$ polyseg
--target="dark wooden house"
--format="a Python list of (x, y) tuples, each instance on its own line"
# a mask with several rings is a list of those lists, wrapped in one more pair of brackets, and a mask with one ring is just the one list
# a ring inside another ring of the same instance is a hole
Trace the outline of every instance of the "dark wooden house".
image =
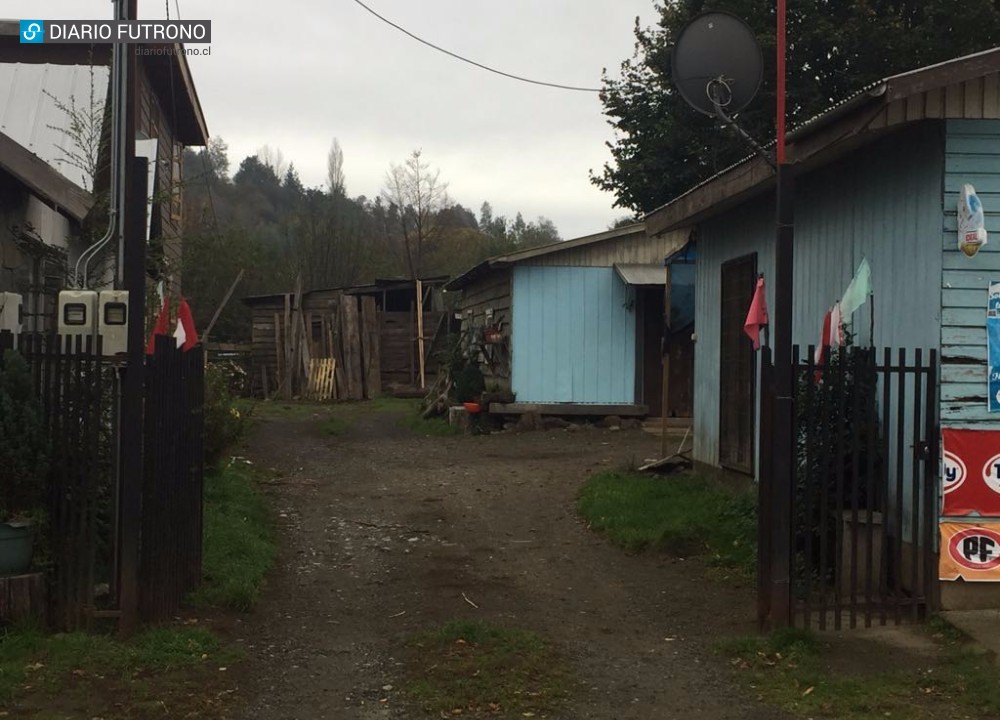
[[(0, 290), (23, 294), (30, 328), (47, 329), (54, 307), (54, 297), (66, 284), (78, 258), (99, 228), (88, 235), (87, 228), (100, 226), (104, 220), (94, 217), (95, 198), (106, 195), (109, 182), (108, 158), (99, 157), (96, 177), (90, 177), (68, 157), (75, 149), (68, 108), (84, 115), (101, 113), (107, 102), (111, 60), (111, 44), (20, 44), (18, 22), (0, 20), (0, 96), (6, 99), (0, 110), (4, 192), (0, 198), (0, 216), (4, 221), (0, 242), (5, 244), (3, 257), (18, 259), (17, 266), (0, 273)], [(148, 227), (150, 280), (163, 281), (167, 291), (176, 297), (181, 291), (183, 194), (182, 161), (184, 146), (205, 146), (209, 135), (190, 70), (181, 45), (143, 46), (176, 51), (169, 54), (139, 56), (138, 73), (134, 78), (137, 102), (136, 123), (136, 154), (151, 159), (150, 215)], [(102, 269), (91, 272), (90, 286), (97, 290), (111, 283), (114, 252), (108, 252)], [(20, 228), (20, 238), (13, 239), (9, 230), (14, 224)]]

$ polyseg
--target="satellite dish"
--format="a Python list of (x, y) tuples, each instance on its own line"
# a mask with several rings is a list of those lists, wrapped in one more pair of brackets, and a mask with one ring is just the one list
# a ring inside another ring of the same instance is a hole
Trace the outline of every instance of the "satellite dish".
[(742, 110), (753, 100), (762, 82), (763, 66), (761, 49), (749, 27), (736, 16), (721, 12), (709, 12), (696, 17), (684, 27), (677, 39), (672, 52), (672, 79), (684, 100), (696, 110), (710, 116), (731, 116)]

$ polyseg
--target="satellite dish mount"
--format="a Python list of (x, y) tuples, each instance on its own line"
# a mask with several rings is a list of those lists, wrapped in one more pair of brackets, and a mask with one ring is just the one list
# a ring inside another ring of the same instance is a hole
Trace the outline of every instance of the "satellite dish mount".
[(709, 12), (694, 18), (680, 33), (674, 46), (672, 57), (672, 75), (674, 83), (681, 95), (695, 110), (718, 119), (731, 128), (775, 169), (776, 165), (773, 155), (737, 124), (733, 116), (745, 108), (755, 97), (761, 85), (763, 69), (761, 50), (750, 28), (734, 15), (722, 12)]

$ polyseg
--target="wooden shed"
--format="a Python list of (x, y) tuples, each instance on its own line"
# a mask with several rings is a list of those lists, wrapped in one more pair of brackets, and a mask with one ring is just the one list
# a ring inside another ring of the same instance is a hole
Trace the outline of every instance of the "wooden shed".
[(336, 381), (331, 397), (350, 399), (373, 397), (384, 391), (419, 389), (432, 383), (437, 375), (439, 355), (447, 348), (449, 324), (441, 290), (448, 277), (432, 277), (417, 281), (397, 279), (379, 279), (368, 285), (247, 297), (242, 300), (252, 310), (252, 345), (251, 386), (255, 395), (268, 396), (277, 393), (288, 396), (306, 395), (310, 361), (320, 359), (335, 360)]
[[(462, 331), (480, 339), (481, 363), (488, 387), (513, 391), (515, 404), (491, 407), (491, 411), (600, 415), (654, 415), (691, 416), (691, 342), (693, 307), (673, 329), (687, 329), (671, 337), (672, 377), (667, 407), (663, 408), (662, 357), (666, 279), (664, 260), (686, 245), (689, 237), (684, 231), (649, 238), (642, 223), (488, 259), (448, 283), (447, 292), (461, 290)], [(693, 302), (693, 273), (688, 273), (689, 292), (675, 292), (678, 302)]]

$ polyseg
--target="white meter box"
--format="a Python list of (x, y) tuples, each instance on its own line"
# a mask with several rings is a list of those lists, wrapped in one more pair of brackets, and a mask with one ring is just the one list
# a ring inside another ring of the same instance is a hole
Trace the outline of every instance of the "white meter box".
[(60, 335), (67, 338), (86, 337), (95, 337), (97, 326), (96, 322), (98, 293), (90, 290), (64, 290), (59, 293), (58, 308), (58, 331)]
[(118, 290), (100, 291), (98, 305), (98, 328), (99, 334), (102, 339), (102, 351), (104, 355), (115, 355), (127, 352), (128, 317), (128, 292)]
[(8, 331), (16, 335), (21, 333), (23, 325), (23, 300), (21, 295), (9, 292), (0, 292), (0, 331)]

